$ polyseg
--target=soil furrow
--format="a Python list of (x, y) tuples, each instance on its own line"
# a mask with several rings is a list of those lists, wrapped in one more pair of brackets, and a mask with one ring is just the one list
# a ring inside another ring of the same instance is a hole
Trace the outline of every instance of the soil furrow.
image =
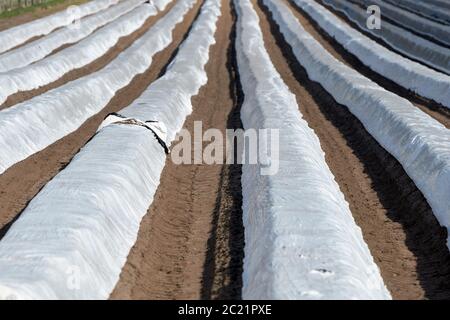
[(172, 1), (163, 12), (159, 12), (157, 15), (149, 17), (141, 27), (130, 35), (120, 38), (118, 42), (103, 55), (92, 62), (80, 68), (75, 69), (65, 74), (57, 80), (39, 88), (32, 90), (19, 92), (8, 97), (8, 98), (0, 107), (1, 110), (30, 99), (34, 97), (61, 86), (69, 82), (77, 79), (100, 70), (112, 61), (123, 51), (129, 47), (146, 32), (175, 5), (175, 1)]
[[(425, 298), (440, 299), (450, 298), (450, 254), (446, 245), (446, 230), (440, 227), (424, 197), (404, 171), (400, 164), (371, 137), (357, 118), (352, 115), (345, 106), (338, 104), (328, 92), (319, 84), (310, 80), (304, 68), (297, 61), (290, 46), (285, 40), (267, 8), (259, 0), (261, 24), (267, 48), (276, 67), (291, 90), (296, 95), (302, 114), (319, 138), (326, 156), (326, 160), (349, 204), (356, 221), (363, 231), (363, 235), (380, 270), (386, 285), (395, 299), (421, 299)], [(304, 18), (300, 17), (305, 27), (312, 28)], [(331, 48), (332, 54), (337, 53)]]
[(34, 196), (38, 193), (40, 189), (68, 164), (81, 147), (85, 145), (94, 134), (106, 115), (112, 112), (116, 112), (127, 106), (142, 94), (149, 84), (159, 77), (175, 52), (196, 16), (203, 1), (199, 0), (194, 7), (186, 15), (184, 21), (177, 25), (173, 34), (173, 42), (164, 50), (156, 54), (153, 59), (153, 63), (147, 71), (135, 77), (129, 85), (118, 91), (114, 97), (103, 110), (86, 121), (79, 129), (59, 140), (45, 149), (16, 164), (0, 175), (0, 239), (7, 231), (12, 223), (20, 214)]
[(394, 93), (410, 101), (413, 105), (429, 115), (441, 123), (448, 128), (450, 128), (450, 109), (447, 108), (436, 102), (421, 96), (403, 87), (372, 70), (361, 62), (357, 57), (349, 52), (333, 38), (328, 35), (319, 25), (304, 12), (293, 3), (289, 3), (293, 12), (304, 27), (321, 45), (337, 59), (356, 70), (363, 75), (376, 83), (385, 89)]
[[(240, 298), (243, 251), (243, 233), (241, 207), (240, 165), (175, 164), (168, 157), (155, 198), (142, 222), (137, 242), (131, 251), (127, 263), (122, 271), (121, 278), (110, 299), (167, 299)], [(227, 127), (232, 128), (240, 127), (239, 114), (239, 102), (236, 98), (232, 57), (233, 19), (229, 1), (223, 0), (222, 11), (215, 37), (217, 42), (211, 48), (209, 61), (206, 66), (208, 82), (193, 99), (193, 112), (186, 120), (184, 128), (193, 133), (194, 121), (202, 121), (203, 129), (216, 128), (224, 133)]]

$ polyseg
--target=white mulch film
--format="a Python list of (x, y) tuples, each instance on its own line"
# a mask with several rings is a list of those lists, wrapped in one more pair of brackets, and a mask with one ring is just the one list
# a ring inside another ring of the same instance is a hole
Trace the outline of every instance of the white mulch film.
[(235, 1), (238, 14), (237, 37), (236, 46), (239, 71), (245, 97), (241, 113), (244, 129), (280, 129), (280, 172), (272, 176), (260, 175), (260, 165), (243, 164), (242, 175), (243, 209), (245, 234), (245, 249), (243, 299), (390, 299), (390, 295), (384, 284), (379, 271), (363, 238), (360, 228), (356, 225), (347, 203), (326, 163), (318, 138), (300, 114), (296, 100), (275, 69), (265, 48), (262, 33), (259, 27), (259, 19), (249, 0)]
[(64, 45), (72, 44), (91, 35), (97, 29), (111, 22), (132, 10), (145, 1), (143, 0), (126, 0), (105, 10), (81, 20), (78, 28), (66, 27), (56, 31), (42, 38), (20, 47), (0, 55), (0, 75), (8, 75), (7, 71), (12, 71), (29, 65), (44, 58), (52, 53), (56, 49)]
[[(170, 146), (192, 110), (191, 98), (209, 81), (205, 70), (221, 13), (221, 0), (205, 0), (199, 15), (163, 76), (148, 86), (141, 96), (118, 113), (135, 121), (157, 121), (147, 124), (152, 130), (132, 123), (114, 123), (119, 117), (110, 117), (101, 124), (96, 134), (61, 172), (56, 175), (31, 201), (0, 242), (0, 299), (107, 299), (117, 283), (130, 251), (137, 239), (140, 223), (152, 203), (167, 156), (157, 136)], [(241, 176), (245, 237), (242, 298), (247, 299), (392, 299), (377, 266), (327, 163), (318, 138), (300, 113), (296, 99), (275, 68), (266, 49), (257, 14), (251, 0), (233, 0), (237, 12), (236, 56), (244, 97), (240, 118), (245, 129), (279, 129), (279, 169), (275, 175), (262, 175), (261, 170), (273, 164), (267, 159), (255, 165), (243, 164)], [(317, 82), (356, 117), (385, 150), (395, 157), (426, 198), (441, 226), (450, 230), (450, 132), (445, 126), (404, 99), (386, 90), (335, 58), (306, 31), (283, 0), (262, 0), (311, 80)], [(403, 0), (354, 0), (364, 6), (379, 5), (384, 16), (417, 33), (404, 30), (396, 24), (382, 21), (383, 31), (367, 30), (365, 23), (367, 15), (360, 6), (341, 0), (322, 0), (364, 29), (406, 55), (442, 71), (437, 71), (392, 52), (344, 23), (325, 7), (313, 0), (292, 0), (292, 4), (301, 7), (322, 29), (372, 70), (406, 88), (450, 108), (450, 75), (450, 49), (450, 4), (441, 0), (422, 2)], [(139, 29), (148, 18), (165, 9), (172, 0), (94, 0), (79, 6), (79, 16), (69, 9), (0, 32), (0, 105), (17, 92), (32, 90), (53, 82), (72, 70), (85, 66), (102, 56), (122, 38)], [(152, 65), (152, 57), (172, 44), (174, 30), (199, 0), (176, 0), (173, 7), (138, 39), (102, 69), (0, 111), (0, 173), (78, 129), (85, 121), (102, 110), (118, 92)], [(81, 18), (80, 29), (73, 29), (68, 25)], [(74, 44), (52, 55), (48, 55), (64, 44)], [(426, 35), (439, 41), (427, 40), (416, 34)], [(43, 37), (25, 44), (37, 35)], [(450, 233), (446, 244), (450, 250)]]
[(129, 35), (141, 27), (150, 16), (154, 16), (158, 11), (154, 6), (146, 3), (142, 4), (145, 0), (130, 0), (129, 5), (131, 12), (125, 14), (108, 25), (96, 31), (92, 34), (78, 43), (71, 46), (28, 66), (0, 74), (0, 104), (5, 102), (8, 97), (18, 92), (36, 89), (53, 82), (57, 80), (67, 73), (73, 70), (87, 65), (102, 56), (118, 42), (120, 38)]
[[(114, 288), (131, 247), (136, 241), (140, 222), (152, 202), (166, 158), (164, 151), (149, 129), (134, 125), (112, 124), (102, 128), (94, 138), (78, 153), (70, 164), (52, 180), (44, 188), (31, 202), (0, 243), (0, 297), (35, 299), (106, 299)], [(139, 99), (120, 112), (126, 116), (146, 120), (158, 120), (167, 127), (167, 142), (171, 141), (182, 127), (186, 117), (192, 110), (191, 99), (208, 80), (204, 68), (209, 58), (209, 49), (215, 42), (216, 23), (220, 14), (220, 0), (207, 0), (203, 6), (201, 13), (165, 75), (149, 86)], [(181, 1), (176, 5), (180, 8), (189, 7), (190, 1)]]
[(441, 10), (444, 9), (448, 11), (450, 11), (450, 2), (447, 0), (427, 0), (428, 3), (433, 6), (440, 8)]
[(422, 96), (440, 103), (450, 109), (450, 76), (434, 70), (391, 51), (385, 47), (377, 43), (344, 23), (327, 9), (317, 3), (313, 0), (293, 0), (293, 2), (304, 10), (327, 33), (343, 46), (346, 50), (354, 55), (364, 64), (374, 71), (404, 87)]
[(339, 12), (343, 13), (348, 19), (355, 23), (363, 30), (384, 41), (393, 48), (405, 55), (413, 59), (417, 60), (433, 67), (450, 75), (450, 49), (423, 38), (407, 30), (390, 23), (386, 20), (382, 20), (381, 29), (369, 29), (366, 25), (368, 15), (365, 9), (346, 0), (323, 0), (324, 3), (330, 6)]
[(387, 0), (387, 2), (405, 9), (436, 20), (439, 22), (446, 24), (450, 23), (450, 15), (449, 2), (447, 2), (447, 6), (443, 6), (426, 0), (416, 1), (418, 0)]
[(66, 26), (70, 24), (75, 20), (88, 15), (91, 15), (107, 8), (119, 2), (119, 0), (94, 0), (85, 4), (79, 5), (77, 11), (73, 10), (64, 10), (49, 16), (42, 18), (14, 27), (5, 30), (0, 32), (0, 53), (4, 52), (13, 48), (26, 42), (34, 37), (45, 35), (58, 28)]
[[(278, 0), (263, 0), (273, 13), (275, 19), (287, 41), (291, 46), (296, 57), (306, 70), (310, 79), (319, 83), (332, 95), (337, 102), (348, 107), (350, 112), (360, 120), (366, 129), (378, 142), (385, 149), (399, 161), (408, 175), (425, 196), (440, 224), (449, 230), (450, 224), (450, 205), (448, 198), (450, 191), (450, 131), (443, 125), (414, 106), (408, 101), (390, 92), (385, 90), (356, 71), (340, 62), (327, 52), (300, 24), (288, 7)], [(447, 246), (450, 247), (450, 241), (447, 239)]]
[(178, 23), (182, 22), (186, 13), (191, 9), (197, 0), (181, 0), (171, 10), (159, 20), (141, 37), (105, 67), (98, 71), (51, 90), (24, 102), (0, 111), (0, 148), (4, 148), (4, 152), (0, 153), (0, 174), (12, 165), (39, 151), (77, 129), (89, 118), (103, 109), (119, 90), (129, 84), (135, 76), (144, 72), (151, 66), (153, 55), (165, 49), (173, 40), (172, 33)]
[(358, 3), (362, 3), (366, 6), (373, 5), (377, 5), (381, 8), (382, 15), (396, 22), (400, 25), (408, 28), (418, 33), (426, 35), (447, 45), (450, 45), (450, 25), (445, 25), (420, 16), (414, 13), (410, 12), (381, 0), (357, 0)]

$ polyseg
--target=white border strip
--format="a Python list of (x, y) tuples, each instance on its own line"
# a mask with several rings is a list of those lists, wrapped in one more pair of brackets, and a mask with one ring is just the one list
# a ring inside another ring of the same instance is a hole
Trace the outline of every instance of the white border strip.
[(64, 10), (55, 14), (39, 19), (11, 28), (5, 30), (0, 32), (0, 40), (1, 46), (0, 53), (7, 51), (35, 37), (48, 34), (57, 28), (66, 26), (72, 23), (72, 22), (85, 16), (90, 15), (105, 9), (114, 4), (118, 3), (120, 0), (94, 0), (85, 4), (78, 6), (78, 10)]
[(320, 27), (340, 44), (349, 52), (357, 57), (364, 64), (374, 71), (402, 86), (422, 96), (440, 103), (450, 109), (450, 76), (436, 71), (393, 52), (360, 33), (343, 22), (328, 10), (324, 7), (318, 4), (313, 0), (294, 0), (294, 3), (314, 19)]

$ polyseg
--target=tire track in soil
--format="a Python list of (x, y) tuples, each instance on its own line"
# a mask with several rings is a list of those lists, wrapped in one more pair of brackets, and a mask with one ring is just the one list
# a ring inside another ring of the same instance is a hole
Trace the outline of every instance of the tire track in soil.
[(85, 122), (79, 129), (59, 140), (45, 149), (16, 164), (0, 175), (0, 240), (32, 199), (52, 178), (67, 166), (73, 157), (91, 138), (106, 115), (112, 112), (116, 112), (124, 108), (141, 95), (146, 88), (164, 72), (166, 66), (176, 51), (197, 14), (202, 2), (199, 0), (196, 4), (185, 16), (184, 21), (178, 24), (173, 33), (173, 41), (168, 47), (154, 56), (152, 64), (149, 69), (142, 74), (136, 76), (128, 86), (119, 90), (105, 108)]
[[(439, 103), (427, 98), (421, 96), (372, 70), (364, 64), (354, 55), (349, 52), (333, 38), (328, 35), (310, 16), (295, 5), (292, 1), (290, 4), (292, 11), (307, 31), (311, 33), (320, 44), (337, 59), (360, 73), (388, 91), (392, 92), (410, 101), (413, 105), (429, 115), (449, 129), (450, 129), (450, 110)], [(342, 22), (346, 24), (345, 20), (341, 19)]]
[[(128, 36), (121, 37), (118, 42), (103, 55), (85, 66), (70, 71), (55, 81), (33, 90), (18, 92), (8, 97), (8, 99), (0, 106), (0, 110), (5, 109), (12, 106), (30, 99), (34, 97), (61, 86), (69, 82), (98, 71), (103, 68), (118, 56), (122, 52), (128, 48), (168, 12), (175, 5), (176, 1), (172, 1), (163, 12), (159, 12), (157, 15), (149, 17), (142, 26)], [(50, 55), (63, 49), (59, 48), (50, 54)], [(65, 45), (65, 48), (75, 44)]]
[(394, 299), (450, 299), (450, 254), (446, 245), (447, 231), (440, 227), (424, 197), (404, 171), (400, 164), (377, 143), (364, 128), (358, 119), (351, 114), (346, 107), (337, 103), (333, 98), (320, 84), (309, 79), (305, 70), (297, 61), (290, 46), (284, 39), (267, 8), (258, 0), (262, 28), (267, 48), (276, 67), (291, 90), (296, 95), (300, 109), (305, 119), (318, 136), (326, 156), (326, 160), (349, 204), (356, 223), (361, 227), (363, 235), (380, 270), (384, 280)]
[[(154, 200), (141, 224), (138, 239), (129, 256), (118, 283), (110, 299), (189, 299), (240, 298), (243, 253), (242, 200), (240, 181), (241, 169), (240, 165), (175, 165), (168, 157)], [(229, 1), (222, 0), (222, 15), (219, 19), (216, 34), (216, 44), (210, 48), (210, 59), (206, 67), (209, 81), (193, 99), (193, 112), (187, 119), (183, 127), (193, 133), (194, 121), (202, 121), (204, 130), (215, 127), (224, 133), (226, 127), (232, 128), (241, 127), (239, 116), (239, 102), (235, 97), (234, 79), (231, 44), (233, 44), (233, 20)]]

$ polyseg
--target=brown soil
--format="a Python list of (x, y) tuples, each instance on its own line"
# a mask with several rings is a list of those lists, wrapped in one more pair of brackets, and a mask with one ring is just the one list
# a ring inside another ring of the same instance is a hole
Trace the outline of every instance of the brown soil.
[[(243, 251), (243, 232), (241, 212), (240, 166), (208, 165), (175, 165), (168, 157), (154, 201), (142, 222), (137, 242), (130, 253), (127, 263), (122, 272), (120, 280), (111, 296), (111, 299), (181, 299), (240, 298)], [(217, 43), (211, 48), (209, 61), (206, 67), (209, 81), (193, 99), (193, 113), (187, 118), (184, 127), (193, 133), (194, 121), (202, 121), (204, 129), (216, 128), (224, 132), (226, 127), (233, 128), (240, 127), (239, 114), (240, 99), (236, 100), (236, 92), (234, 76), (233, 36), (233, 20), (229, 1), (224, 0), (216, 38)]]
[[(296, 95), (302, 114), (318, 136), (326, 156), (326, 160), (348, 202), (357, 223), (362, 229), (364, 238), (367, 242), (387, 286), (395, 299), (421, 299), (425, 298), (440, 299), (450, 298), (450, 254), (446, 245), (446, 230), (440, 227), (424, 197), (404, 171), (400, 164), (379, 145), (367, 132), (357, 118), (352, 115), (345, 106), (339, 104), (317, 83), (310, 80), (305, 70), (297, 61), (290, 47), (285, 41), (277, 26), (264, 6), (258, 2), (264, 13), (259, 12), (266, 45), (276, 67), (291, 90)], [(336, 57), (341, 57), (335, 47), (323, 39), (303, 16), (293, 10), (303, 25)]]
[(144, 73), (135, 77), (130, 84), (118, 92), (103, 110), (85, 122), (79, 129), (56, 142), (45, 149), (16, 164), (0, 175), (0, 240), (10, 226), (18, 217), (31, 199), (38, 193), (40, 189), (68, 164), (81, 147), (94, 135), (99, 125), (107, 114), (118, 111), (127, 106), (133, 101), (140, 96), (149, 84), (159, 77), (164, 70), (168, 62), (174, 54), (199, 10), (200, 2), (185, 16), (184, 21), (176, 26), (173, 36), (173, 42), (164, 50), (155, 55), (151, 67)]
[(120, 38), (116, 45), (106, 52), (104, 55), (83, 67), (71, 71), (63, 75), (62, 77), (55, 81), (37, 89), (19, 92), (8, 97), (8, 99), (0, 106), (0, 110), (4, 109), (32, 98), (52, 89), (56, 88), (74, 80), (100, 70), (113, 60), (123, 51), (130, 46), (148, 30), (163, 16), (172, 8), (175, 3), (175, 1), (168, 5), (165, 11), (161, 12), (154, 16), (148, 18), (142, 26), (130, 35)]

